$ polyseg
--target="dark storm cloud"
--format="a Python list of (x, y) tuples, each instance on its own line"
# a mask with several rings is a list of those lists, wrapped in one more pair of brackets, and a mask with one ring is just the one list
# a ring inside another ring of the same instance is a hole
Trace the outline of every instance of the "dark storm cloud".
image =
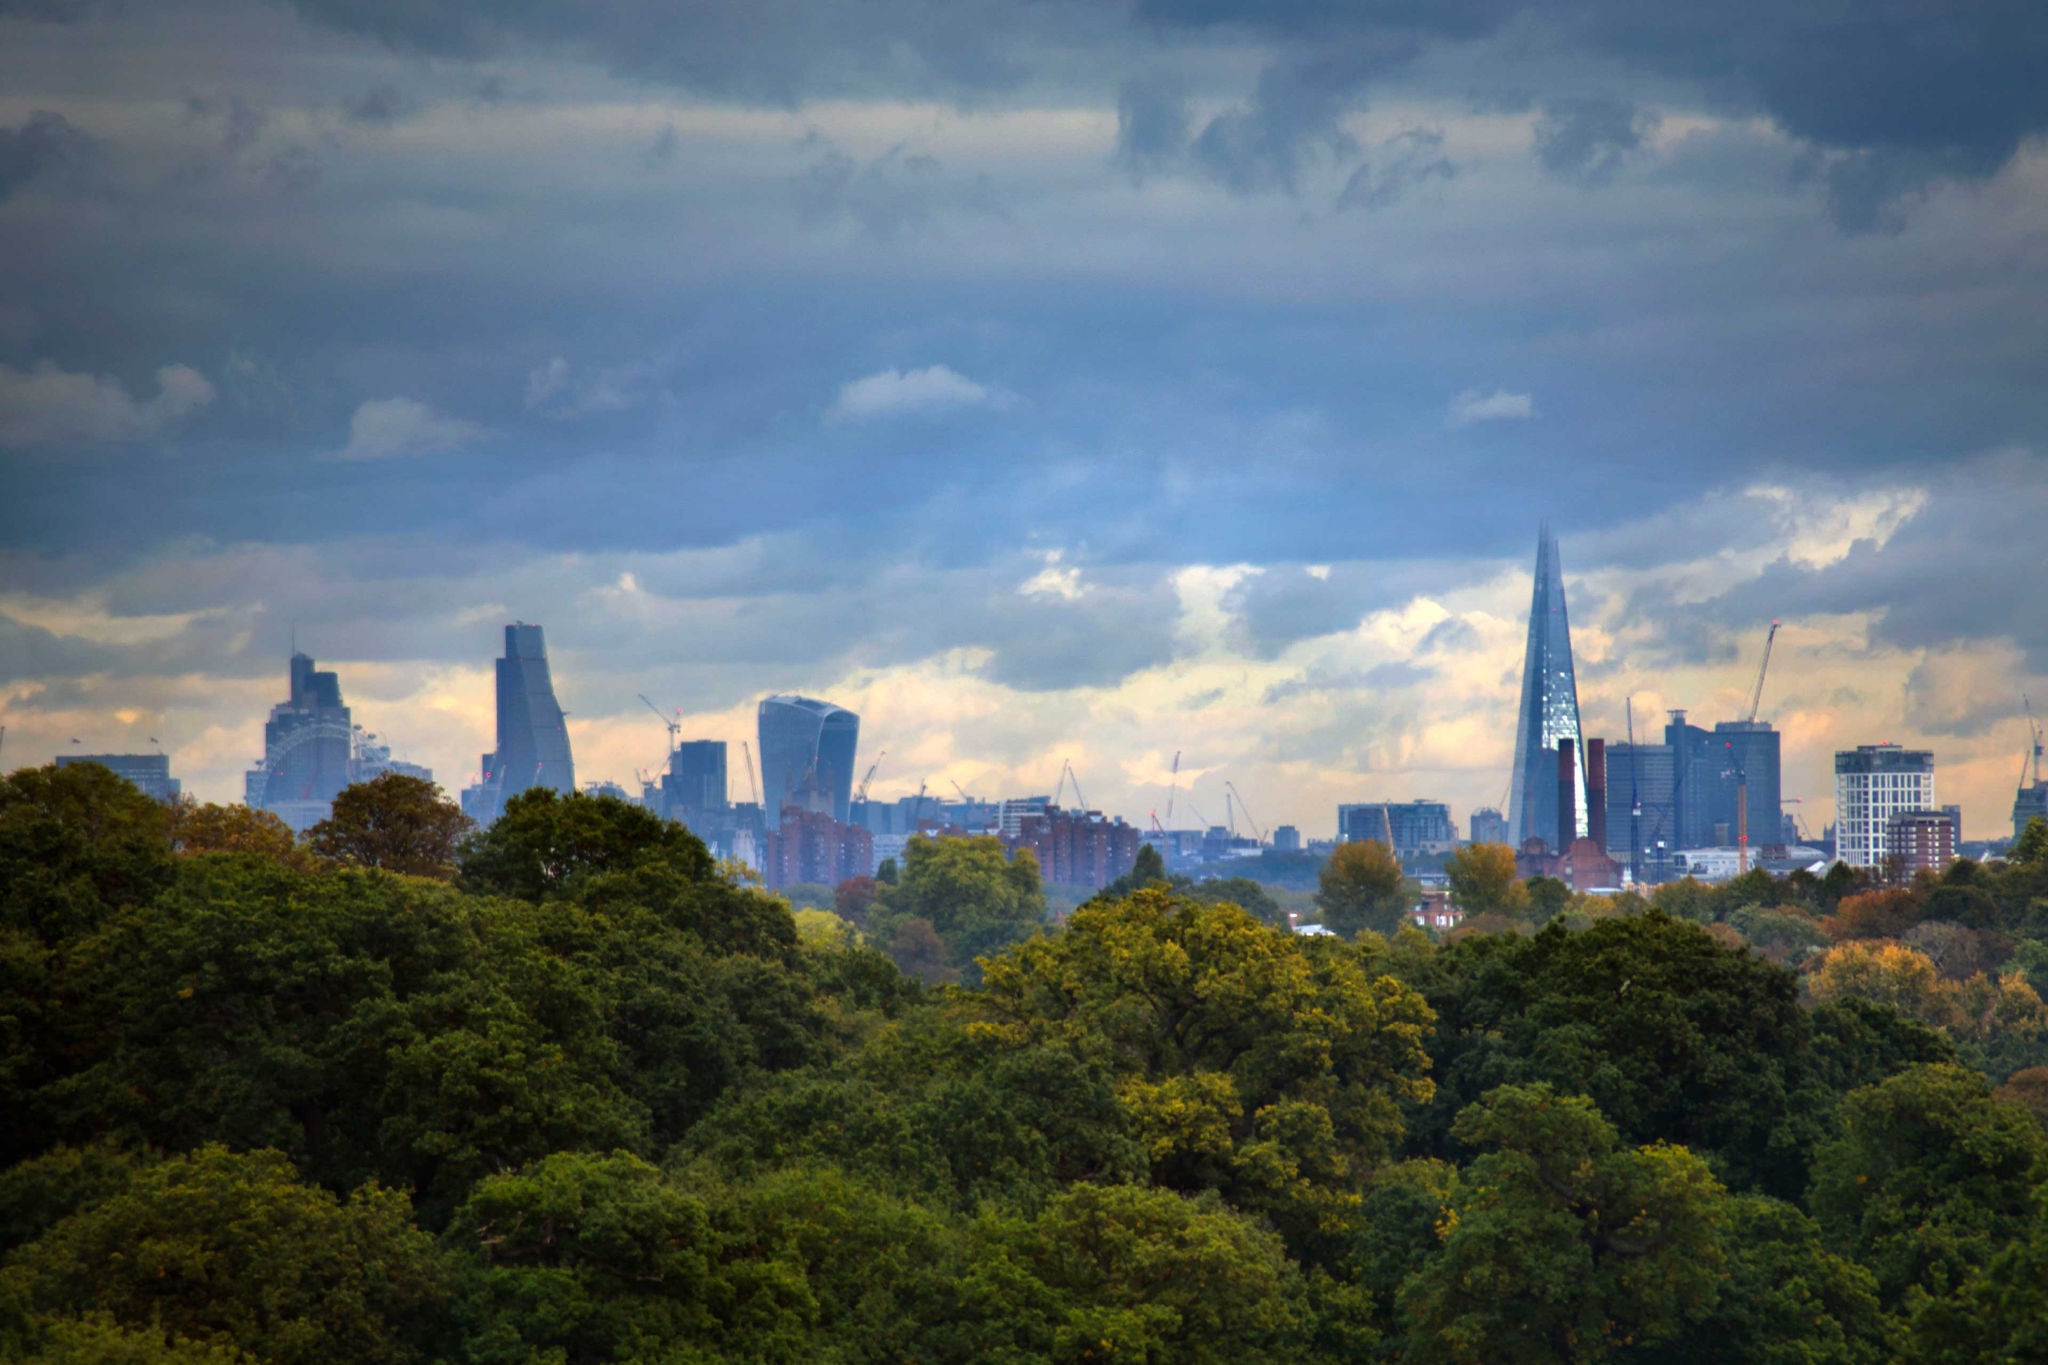
[(1534, 129), (1537, 160), (1549, 173), (1591, 185), (1606, 183), (1631, 155), (1640, 151), (1659, 123), (1658, 116), (1627, 101), (1598, 97), (1555, 100), (1546, 106)]
[(1174, 84), (1128, 79), (1120, 86), (1117, 100), (1118, 130), (1113, 162), (1136, 183), (1174, 167), (1184, 155), (1189, 140), (1190, 118), (1184, 95)]
[(1410, 129), (1383, 142), (1352, 173), (1337, 200), (1338, 210), (1361, 208), (1372, 210), (1389, 207), (1432, 180), (1449, 181), (1456, 175), (1454, 164), (1443, 154), (1444, 138), (1440, 132), (1426, 129)]
[(54, 168), (83, 161), (92, 155), (98, 147), (98, 142), (57, 113), (39, 109), (17, 128), (0, 127), (0, 200), (33, 178)]
[[(1934, 182), (1981, 179), (2005, 165), (2025, 137), (2048, 127), (2048, 31), (2030, 0), (1991, 0), (1962, 8), (1941, 0), (1846, 6), (1827, 0), (1719, 0), (1705, 5), (1663, 6), (1608, 0), (1562, 9), (1528, 0), (1468, 0), (1440, 5), (1404, 0), (1142, 0), (1133, 8), (995, 0), (894, 0), (852, 7), (826, 0), (714, 0), (678, 8), (650, 0), (524, 1), (434, 0), (399, 7), (376, 0), (300, 0), (299, 10), (331, 26), (425, 52), (471, 57), (566, 43), (627, 74), (714, 96), (787, 103), (854, 93), (976, 100), (1031, 84), (1064, 85), (1175, 44), (1255, 40), (1278, 50), (1248, 100), (1213, 117), (1193, 139), (1193, 165), (1235, 191), (1293, 190), (1309, 160), (1353, 153), (1335, 120), (1361, 104), (1371, 84), (1432, 53), (1498, 41), (1565, 71), (1585, 61), (1687, 85), (1721, 108), (1767, 113), (1794, 136), (1834, 155), (1824, 174), (1832, 213), (1845, 228), (1881, 227)], [(1615, 118), (1629, 101), (1567, 89), (1529, 90), (1520, 75), (1513, 89), (1472, 91), (1482, 102), (1536, 97), (1550, 106), (1545, 165), (1597, 179), (1641, 139), (1641, 113)], [(1126, 89), (1125, 169), (1159, 159), (1174, 142), (1170, 107)]]

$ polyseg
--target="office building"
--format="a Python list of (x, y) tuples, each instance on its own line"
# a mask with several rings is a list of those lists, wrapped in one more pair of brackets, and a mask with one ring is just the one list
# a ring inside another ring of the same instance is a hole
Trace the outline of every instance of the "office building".
[(1281, 853), (1297, 853), (1302, 850), (1303, 842), (1299, 829), (1291, 825), (1279, 825), (1272, 831), (1271, 846), (1273, 851)]
[(2048, 782), (2037, 780), (2030, 785), (2022, 786), (2018, 789), (2012, 813), (2014, 843), (2023, 835), (2029, 822), (2036, 818), (2048, 823)]
[(1955, 859), (1957, 849), (1956, 824), (1949, 810), (1919, 810), (1894, 812), (1886, 823), (1886, 855), (1888, 868), (1904, 879), (1919, 871), (1939, 872)]
[(1730, 837), (1720, 842), (1740, 844), (1745, 827), (1749, 846), (1782, 842), (1781, 737), (1769, 723), (1758, 721), (1716, 722), (1712, 738), (1718, 749), (1722, 777), (1709, 823), (1728, 826)]
[(1452, 851), (1457, 845), (1456, 830), (1446, 803), (1423, 799), (1405, 802), (1357, 803), (1340, 806), (1339, 838), (1347, 843), (1374, 839), (1386, 843), (1391, 835), (1393, 852), (1402, 857)]
[(697, 740), (679, 743), (670, 756), (668, 771), (661, 780), (661, 812), (665, 818), (679, 821), (700, 834), (722, 822), (729, 812), (727, 746), (723, 741)]
[(1659, 882), (1670, 877), (1672, 855), (1680, 846), (1677, 823), (1677, 771), (1674, 747), (1668, 743), (1621, 743), (1607, 747), (1606, 850), (1645, 882)]
[(176, 803), (182, 795), (181, 782), (170, 775), (169, 758), (161, 753), (142, 754), (75, 754), (58, 756), (54, 762), (58, 768), (90, 763), (104, 767), (154, 799), (167, 804)]
[(858, 715), (829, 702), (792, 695), (776, 695), (764, 699), (757, 710), (764, 806), (773, 811), (789, 804), (831, 815), (837, 822), (849, 821), (859, 725)]
[(265, 724), (263, 760), (245, 775), (245, 801), (250, 807), (270, 811), (299, 833), (327, 817), (334, 797), (351, 782), (355, 734), (349, 709), (343, 702), (336, 672), (317, 670), (313, 657), (294, 651), (288, 665), (288, 699), (273, 707)]
[(1469, 822), (1470, 843), (1481, 843), (1505, 844), (1509, 842), (1509, 823), (1505, 815), (1494, 807), (1481, 807), (1471, 814)]
[(505, 654), (496, 661), (496, 749), (482, 756), (480, 781), (462, 794), (463, 809), (482, 826), (495, 820), (512, 797), (532, 788), (546, 787), (566, 795), (576, 792), (573, 761), (564, 713), (554, 694), (542, 627), (522, 622), (505, 626)]
[[(1558, 754), (1561, 741), (1580, 742), (1581, 729), (1567, 610), (1557, 543), (1546, 525), (1539, 534), (1510, 792), (1509, 842), (1516, 846), (1534, 836), (1553, 842), (1560, 827)], [(1572, 828), (1581, 837), (1589, 828), (1584, 781), (1572, 782)]]
[(1836, 806), (1836, 857), (1852, 867), (1883, 868), (1893, 851), (1890, 842), (1892, 817), (1901, 813), (1937, 811), (1933, 753), (1885, 743), (1835, 753)]

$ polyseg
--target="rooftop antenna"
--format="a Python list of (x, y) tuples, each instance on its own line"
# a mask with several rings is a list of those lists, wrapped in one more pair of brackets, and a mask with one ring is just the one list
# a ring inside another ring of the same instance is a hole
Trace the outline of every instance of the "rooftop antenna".
[(1632, 696), (1625, 700), (1626, 726), (1629, 746), (1630, 772), (1630, 804), (1631, 880), (1639, 888), (1642, 881), (1641, 854), (1642, 850), (1641, 829), (1642, 808), (1639, 789), (1637, 748), (1633, 733)]
[[(2029, 731), (2032, 782), (2037, 788), (2041, 783), (2041, 761), (2043, 753), (2043, 731), (2039, 723), (2032, 717), (2030, 701), (2023, 692), (2023, 707)], [(2023, 758), (2022, 783), (2026, 781), (2027, 773), (2026, 760)]]

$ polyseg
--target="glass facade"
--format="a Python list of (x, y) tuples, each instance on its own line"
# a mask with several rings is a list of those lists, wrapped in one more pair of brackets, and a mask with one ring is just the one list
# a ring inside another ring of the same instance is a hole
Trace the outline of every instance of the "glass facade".
[[(1546, 524), (1539, 535), (1514, 761), (1510, 785), (1510, 842), (1517, 847), (1532, 835), (1554, 844), (1559, 827), (1559, 742), (1566, 740), (1583, 750), (1565, 594), (1557, 544)], [(1575, 833), (1582, 838), (1589, 830), (1584, 764), (1575, 765)]]
[(316, 670), (314, 658), (295, 651), (289, 662), (289, 696), (285, 702), (273, 707), (265, 726), (264, 761), (245, 776), (245, 799), (248, 805), (274, 813), (299, 832), (327, 817), (334, 797), (350, 782), (355, 734), (349, 709), (343, 703), (336, 672)]
[(856, 714), (829, 702), (789, 694), (765, 698), (757, 710), (764, 805), (774, 811), (790, 804), (830, 815), (843, 823), (849, 819), (860, 718)]
[(481, 758), (482, 775), (478, 785), (464, 793), (463, 808), (482, 825), (495, 820), (511, 797), (535, 787), (547, 787), (566, 795), (576, 793), (573, 761), (564, 713), (555, 698), (542, 627), (522, 623), (505, 626), (505, 655), (496, 661), (497, 749)]

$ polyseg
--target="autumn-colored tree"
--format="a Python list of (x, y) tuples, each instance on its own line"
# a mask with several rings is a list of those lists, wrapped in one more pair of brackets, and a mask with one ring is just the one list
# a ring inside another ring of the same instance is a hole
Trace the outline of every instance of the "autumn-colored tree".
[(1514, 851), (1504, 844), (1475, 843), (1462, 846), (1446, 860), (1445, 868), (1456, 903), (1469, 915), (1495, 914), (1519, 918), (1529, 913), (1528, 888), (1518, 879)]
[(1323, 867), (1315, 898), (1324, 926), (1346, 938), (1367, 929), (1390, 936), (1406, 918), (1407, 905), (1402, 867), (1392, 851), (1380, 840), (1365, 840), (1340, 843)]
[(389, 772), (345, 788), (335, 797), (330, 816), (309, 829), (306, 842), (314, 852), (343, 864), (447, 880), (456, 876), (458, 847), (475, 825), (457, 805), (444, 799), (439, 786), (425, 779)]
[(173, 849), (181, 854), (220, 853), (248, 853), (296, 867), (309, 867), (316, 862), (299, 843), (290, 826), (274, 813), (244, 805), (197, 804), (187, 802), (172, 808), (170, 835)]
[(1899, 937), (1920, 918), (1920, 897), (1915, 891), (1905, 888), (1892, 888), (1845, 896), (1837, 905), (1833, 914), (1823, 921), (1823, 928), (1837, 942), (1859, 939), (1887, 939)]
[(1945, 1029), (1957, 1022), (1956, 986), (1941, 979), (1931, 960), (1921, 952), (1895, 941), (1846, 941), (1829, 950), (1808, 981), (1808, 989), (1817, 1003), (1851, 996), (1887, 1006), (1930, 1026)]
[(2016, 1071), (1994, 1092), (1995, 1098), (2005, 1102), (2019, 1104), (2031, 1111), (2044, 1125), (2048, 1125), (2048, 1067), (2036, 1066)]
[(865, 927), (869, 910), (876, 900), (878, 883), (875, 878), (862, 875), (842, 881), (833, 889), (834, 913), (857, 927)]

